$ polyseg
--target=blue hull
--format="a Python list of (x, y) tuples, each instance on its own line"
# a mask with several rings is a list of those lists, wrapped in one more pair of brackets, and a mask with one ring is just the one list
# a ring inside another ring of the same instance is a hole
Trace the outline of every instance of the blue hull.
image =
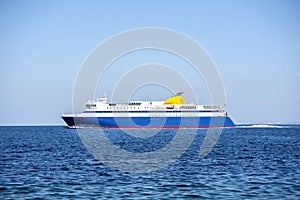
[(203, 128), (226, 127), (234, 127), (235, 125), (231, 118), (227, 116), (223, 117), (163, 117), (156, 117), (152, 118), (148, 117), (73, 117), (66, 117), (62, 116), (63, 120), (71, 127), (77, 126), (80, 127), (93, 127), (116, 128)]

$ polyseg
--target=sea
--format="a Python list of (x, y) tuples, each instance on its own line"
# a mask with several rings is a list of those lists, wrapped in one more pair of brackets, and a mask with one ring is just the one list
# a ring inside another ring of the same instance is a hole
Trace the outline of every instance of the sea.
[[(291, 126), (273, 125), (269, 126), (245, 126), (223, 129), (211, 143), (206, 155), (198, 156), (203, 144), (208, 142), (205, 139), (208, 133), (208, 129), (195, 130), (192, 135), (189, 130), (181, 130), (181, 140), (191, 139), (189, 145), (181, 148), (178, 144), (175, 149), (171, 150), (174, 156), (169, 156), (167, 147), (179, 134), (177, 130), (163, 129), (150, 136), (131, 135), (119, 129), (106, 129), (102, 131), (107, 141), (95, 140), (90, 136), (90, 141), (95, 146), (94, 151), (88, 148), (81, 134), (97, 133), (97, 130), (89, 129), (79, 133), (77, 129), (69, 129), (62, 126), (0, 126), (0, 199), (146, 199), (188, 199), (192, 198), (201, 199), (300, 199), (300, 126), (295, 125)], [(124, 152), (131, 152), (130, 156), (135, 156), (136, 160), (130, 160), (126, 163), (119, 163), (125, 160), (121, 153), (115, 153), (120, 150)], [(172, 160), (162, 165), (148, 166), (150, 161), (156, 160), (158, 164), (163, 163), (167, 158)], [(108, 151), (104, 143), (108, 141), (116, 149)], [(160, 151), (159, 157), (154, 159), (155, 153)], [(134, 163), (137, 168), (126, 168)], [(98, 156), (97, 152), (100, 153), (105, 152), (105, 156)], [(148, 155), (149, 159), (145, 159), (144, 155)], [(105, 159), (106, 156), (113, 159)], [(160, 150), (165, 148), (165, 152)]]

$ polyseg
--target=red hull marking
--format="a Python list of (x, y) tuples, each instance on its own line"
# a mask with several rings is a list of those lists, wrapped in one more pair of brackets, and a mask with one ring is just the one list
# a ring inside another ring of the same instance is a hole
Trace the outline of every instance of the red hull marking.
[(114, 129), (183, 129), (187, 128), (195, 129), (199, 129), (204, 128), (202, 129), (217, 128), (235, 128), (235, 126), (88, 126), (84, 127), (78, 127), (81, 128), (97, 128)]

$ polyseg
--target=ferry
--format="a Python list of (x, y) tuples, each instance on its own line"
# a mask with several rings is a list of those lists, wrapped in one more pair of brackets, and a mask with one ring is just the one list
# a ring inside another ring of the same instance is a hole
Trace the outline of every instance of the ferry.
[(186, 103), (182, 91), (164, 101), (133, 101), (126, 103), (109, 103), (106, 96), (99, 98), (95, 101), (90, 100), (86, 104), (86, 108), (83, 113), (73, 114), (64, 114), (60, 117), (66, 122), (68, 128), (91, 128), (95, 127), (110, 128), (228, 128), (235, 127), (235, 123), (233, 121), (228, 115), (223, 105), (196, 105), (192, 103)]

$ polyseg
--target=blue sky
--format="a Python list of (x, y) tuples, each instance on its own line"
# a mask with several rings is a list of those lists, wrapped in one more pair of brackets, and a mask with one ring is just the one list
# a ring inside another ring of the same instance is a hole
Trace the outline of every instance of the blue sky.
[[(241, 123), (282, 122), (300, 122), (300, 110), (298, 106), (300, 99), (300, 11), (300, 2), (288, 0), (282, 1), (143, 1), (18, 1), (1, 0), (0, 5), (0, 68), (0, 124), (4, 125), (19, 124), (25, 125), (32, 124), (64, 124), (60, 117), (62, 109), (66, 112), (71, 112), (73, 85), (81, 65), (93, 49), (108, 37), (133, 28), (152, 27), (158, 27), (176, 30), (192, 38), (204, 47), (218, 68), (223, 79), (227, 97), (227, 109), (234, 120)], [(156, 94), (155, 88), (148, 87), (136, 94), (136, 98), (142, 96), (144, 92)], [(168, 95), (162, 89), (159, 93), (162, 97), (161, 101)], [(206, 103), (204, 100), (197, 103)]]

